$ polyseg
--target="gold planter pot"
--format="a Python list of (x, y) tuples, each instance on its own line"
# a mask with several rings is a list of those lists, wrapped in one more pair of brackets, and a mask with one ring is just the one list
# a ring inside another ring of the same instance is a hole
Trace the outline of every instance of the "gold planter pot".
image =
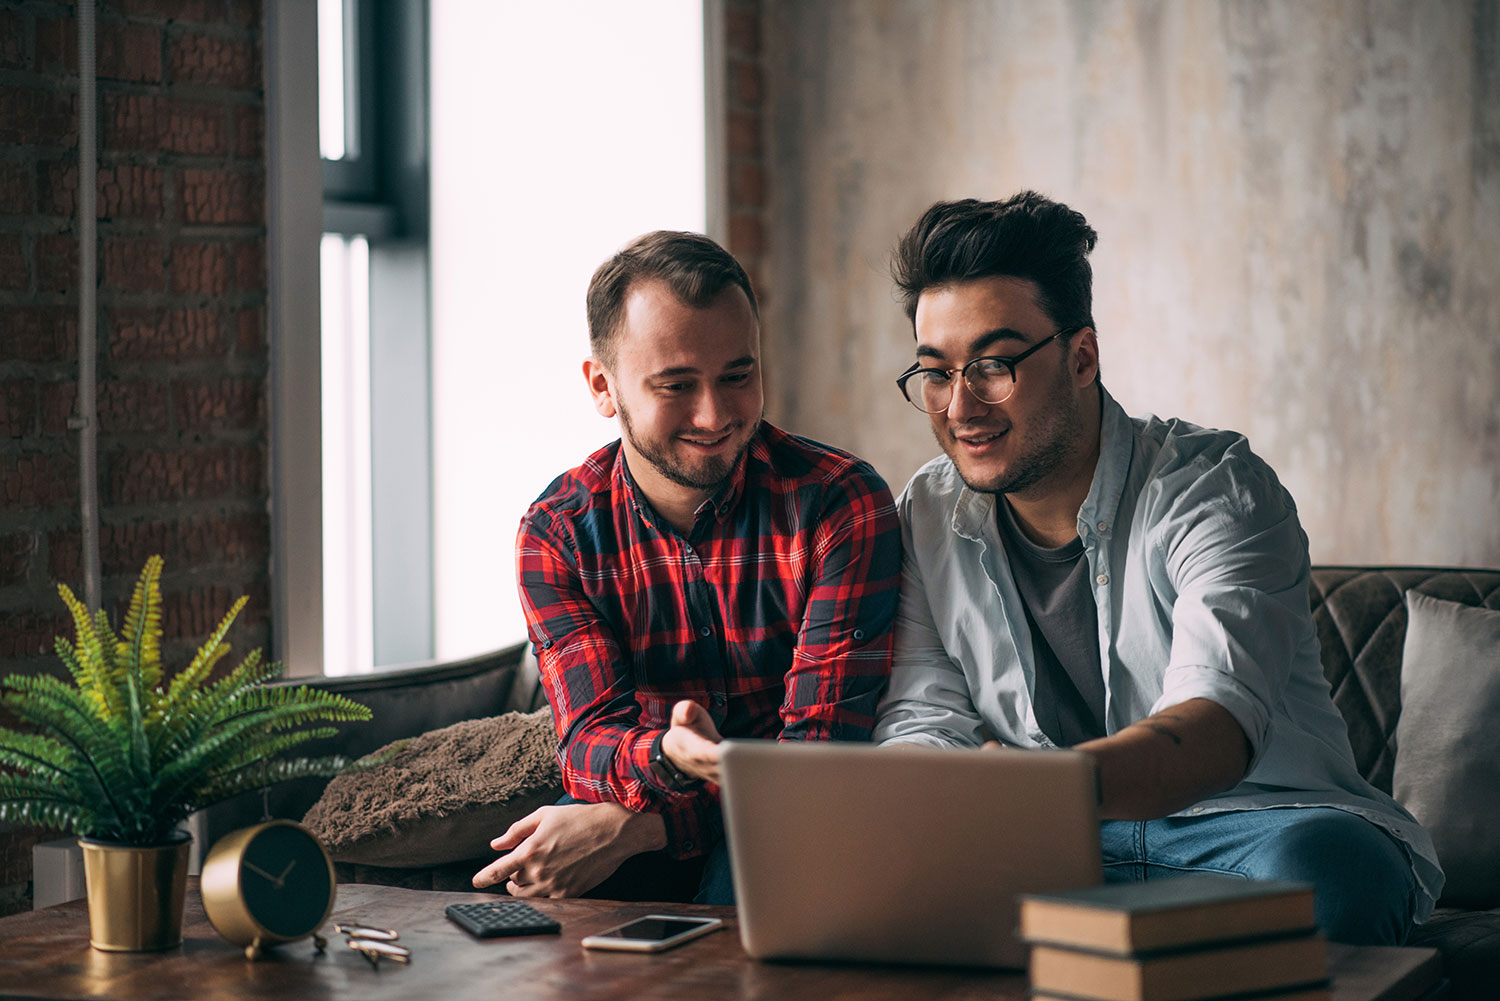
[(158, 951), (175, 947), (181, 943), (190, 835), (179, 830), (176, 837), (161, 845), (138, 846), (78, 838), (83, 855), (92, 947), (106, 951)]

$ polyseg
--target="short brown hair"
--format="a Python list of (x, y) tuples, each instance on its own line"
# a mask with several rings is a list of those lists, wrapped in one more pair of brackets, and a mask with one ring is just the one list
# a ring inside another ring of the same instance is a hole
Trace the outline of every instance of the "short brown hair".
[(655, 280), (664, 282), (681, 302), (696, 309), (706, 308), (728, 287), (737, 286), (745, 293), (754, 317), (759, 320), (757, 300), (748, 276), (736, 259), (706, 235), (687, 232), (658, 230), (632, 240), (596, 270), (590, 282), (586, 299), (591, 351), (607, 367), (614, 365), (614, 342), (622, 321), (626, 297), (637, 282)]

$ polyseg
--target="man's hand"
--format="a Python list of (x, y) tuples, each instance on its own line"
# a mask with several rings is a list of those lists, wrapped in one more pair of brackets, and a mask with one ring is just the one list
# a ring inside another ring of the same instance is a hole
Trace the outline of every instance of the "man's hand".
[(516, 897), (576, 897), (590, 890), (614, 873), (629, 856), (666, 847), (665, 825), (657, 813), (635, 813), (616, 803), (546, 805), (513, 824), (504, 834), (490, 842), (491, 849), (509, 852), (474, 875), (473, 886), (482, 888), (504, 882), (507, 892)]
[(718, 785), (719, 744), (722, 739), (707, 710), (696, 702), (684, 700), (674, 704), (670, 726), (662, 740), (662, 751), (680, 771), (688, 775)]

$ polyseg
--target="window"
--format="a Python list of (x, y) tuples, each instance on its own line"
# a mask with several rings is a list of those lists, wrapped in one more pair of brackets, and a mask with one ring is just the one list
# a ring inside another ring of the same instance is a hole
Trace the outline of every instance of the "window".
[[(655, 228), (706, 228), (705, 5), (682, 2), (576, 5), (454, 0), (430, 5), (318, 0), (319, 93), (323, 215), (321, 363), (322, 665), (330, 675), (419, 660), (460, 658), (525, 638), (514, 580), (513, 543), (520, 516), (551, 479), (618, 435), (615, 425), (594, 413), (579, 369), (588, 349), (583, 293), (594, 268), (629, 238)], [(305, 614), (282, 600), (279, 614)]]

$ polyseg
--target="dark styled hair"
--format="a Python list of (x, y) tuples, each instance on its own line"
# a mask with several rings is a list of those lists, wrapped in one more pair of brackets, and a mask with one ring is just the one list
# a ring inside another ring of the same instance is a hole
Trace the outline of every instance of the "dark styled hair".
[(902, 294), (906, 315), (914, 322), (919, 296), (928, 289), (990, 276), (1007, 276), (1034, 282), (1040, 305), (1058, 327), (1093, 326), (1091, 307), (1092, 272), (1087, 256), (1096, 246), (1097, 235), (1080, 213), (1027, 189), (1003, 201), (960, 200), (934, 203), (902, 238), (893, 256), (892, 275)]
[(607, 367), (614, 364), (614, 342), (622, 322), (626, 298), (635, 283), (654, 280), (664, 282), (680, 302), (697, 309), (707, 308), (723, 291), (734, 285), (743, 290), (754, 316), (759, 320), (758, 305), (749, 277), (737, 260), (708, 236), (688, 232), (658, 230), (632, 240), (596, 270), (590, 282), (586, 300), (591, 349), (595, 357)]

